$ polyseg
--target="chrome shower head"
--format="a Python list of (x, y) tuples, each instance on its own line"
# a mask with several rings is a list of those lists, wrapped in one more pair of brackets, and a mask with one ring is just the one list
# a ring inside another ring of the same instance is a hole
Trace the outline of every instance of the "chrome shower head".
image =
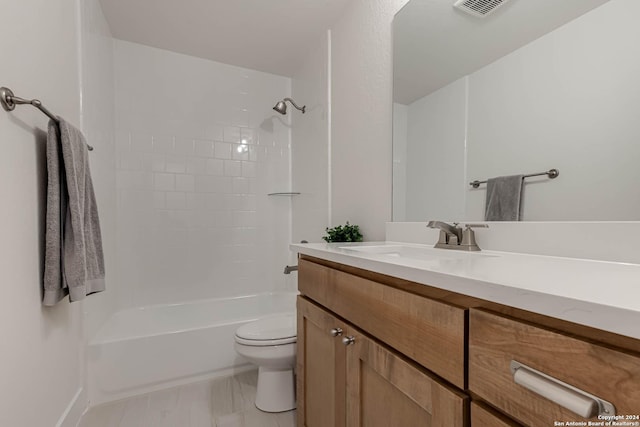
[(279, 101), (273, 108), (274, 110), (283, 115), (285, 115), (287, 110), (287, 109), (286, 105), (284, 101)]
[(287, 110), (287, 107), (285, 101), (289, 101), (296, 109), (300, 110), (304, 115), (306, 108), (306, 106), (299, 107), (291, 98), (284, 98), (283, 100), (278, 102), (273, 108), (274, 110), (283, 115), (285, 115)]

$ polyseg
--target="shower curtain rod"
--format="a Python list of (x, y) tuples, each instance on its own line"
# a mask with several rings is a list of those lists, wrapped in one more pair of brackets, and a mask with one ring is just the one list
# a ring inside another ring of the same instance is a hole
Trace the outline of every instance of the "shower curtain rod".
[[(5, 111), (11, 111), (15, 109), (15, 105), (31, 105), (35, 107), (50, 118), (50, 119), (59, 124), (59, 119), (41, 103), (38, 99), (34, 99), (30, 100), (21, 98), (14, 95), (10, 88), (2, 87), (0, 89), (0, 102)], [(93, 147), (87, 144), (88, 150), (93, 152)]]

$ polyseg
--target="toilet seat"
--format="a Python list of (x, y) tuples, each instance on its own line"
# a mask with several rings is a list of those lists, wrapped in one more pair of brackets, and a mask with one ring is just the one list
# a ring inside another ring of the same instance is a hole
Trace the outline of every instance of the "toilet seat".
[(294, 313), (287, 313), (263, 318), (246, 324), (237, 329), (235, 336), (235, 341), (239, 344), (251, 346), (269, 346), (289, 344), (297, 342), (296, 317)]

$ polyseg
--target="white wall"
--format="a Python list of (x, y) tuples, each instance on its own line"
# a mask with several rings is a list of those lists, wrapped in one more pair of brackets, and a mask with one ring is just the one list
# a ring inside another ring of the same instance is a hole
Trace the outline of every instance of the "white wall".
[(301, 194), (292, 198), (292, 241), (297, 242), (304, 240), (311, 242), (320, 242), (330, 221), (329, 202), (329, 91), (329, 36), (328, 32), (313, 46), (309, 47), (309, 53), (295, 72), (292, 79), (292, 97), (298, 103), (306, 104), (306, 113), (302, 114), (291, 107), (292, 125), (292, 175), (293, 189)]
[(288, 260), (290, 236), (290, 197), (268, 197), (266, 193), (290, 191), (290, 114), (282, 116), (272, 110), (274, 104), (291, 93), (291, 79), (116, 40), (115, 56), (117, 152), (118, 236), (119, 307), (126, 307), (256, 293), (284, 288), (286, 284), (282, 269)]
[(339, 20), (332, 27), (332, 87), (331, 165), (332, 181), (331, 197), (333, 226), (348, 221), (361, 226), (365, 240), (384, 240), (385, 222), (391, 219), (392, 199), (391, 195), (392, 175), (392, 82), (391, 23), (394, 15), (408, 0), (383, 1), (353, 0), (345, 9)]
[[(0, 193), (3, 199), (0, 211), (0, 263), (4, 293), (0, 306), (0, 336), (3, 342), (0, 357), (0, 426), (55, 426), (82, 388), (82, 302), (70, 304), (65, 300), (53, 307), (42, 307), (43, 246), (46, 187), (45, 148), (45, 135), (48, 119), (35, 108), (20, 106), (10, 113), (0, 110), (0, 140), (3, 146), (0, 161)], [(53, 112), (80, 126), (80, 116), (77, 3), (72, 0), (25, 0), (17, 2), (4, 0), (2, 4), (3, 24), (0, 30), (0, 53), (3, 58), (1, 85), (11, 88), (17, 96), (39, 98)]]

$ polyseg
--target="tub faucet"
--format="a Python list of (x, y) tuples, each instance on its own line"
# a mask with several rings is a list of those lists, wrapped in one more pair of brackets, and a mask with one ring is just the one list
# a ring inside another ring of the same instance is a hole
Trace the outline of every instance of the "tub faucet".
[(298, 266), (297, 265), (293, 266), (286, 265), (284, 269), (284, 274), (289, 274), (293, 271), (297, 271), (298, 270)]
[(444, 249), (453, 249), (469, 251), (480, 251), (480, 249), (476, 242), (475, 235), (472, 227), (488, 228), (488, 225), (484, 224), (466, 224), (464, 230), (455, 223), (451, 225), (447, 223), (439, 221), (429, 221), (426, 227), (439, 229), (440, 233), (438, 241), (434, 247)]

